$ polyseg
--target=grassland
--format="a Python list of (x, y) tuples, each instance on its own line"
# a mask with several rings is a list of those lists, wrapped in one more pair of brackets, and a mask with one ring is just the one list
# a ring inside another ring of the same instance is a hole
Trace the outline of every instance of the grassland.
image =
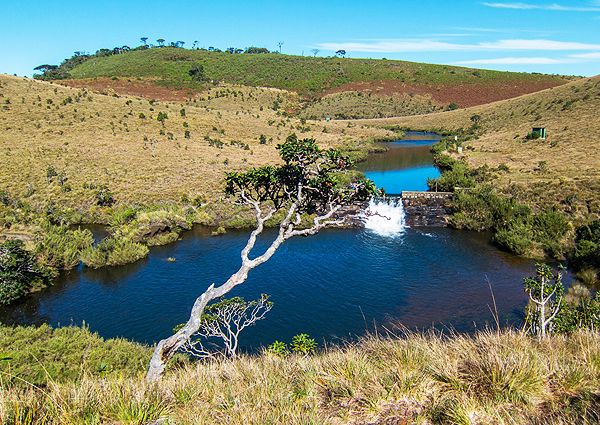
[[(66, 208), (75, 209), (93, 221), (103, 213), (94, 196), (95, 188), (105, 185), (111, 190), (118, 205), (169, 203), (184, 203), (199, 197), (207, 203), (221, 203), (222, 181), (226, 172), (277, 161), (276, 145), (294, 131), (303, 137), (314, 137), (324, 146), (346, 146), (367, 143), (369, 139), (392, 137), (394, 133), (381, 129), (363, 128), (347, 124), (305, 121), (285, 116), (285, 110), (294, 106), (295, 97), (280, 90), (231, 86), (211, 88), (195, 100), (181, 103), (149, 101), (145, 99), (98, 94), (85, 89), (73, 89), (49, 83), (0, 75), (0, 160), (3, 165), (0, 175), (0, 188), (12, 197), (25, 200), (34, 210), (42, 209), (51, 201)], [(61, 177), (60, 181), (49, 175), (49, 166)], [(160, 113), (168, 117), (162, 123), (157, 120)]]
[[(374, 336), (344, 347), (330, 347), (312, 356), (290, 355), (284, 358), (268, 353), (223, 361), (182, 365), (173, 369), (155, 386), (144, 383), (142, 359), (150, 353), (147, 347), (132, 347), (135, 355), (127, 356), (125, 341), (104, 341), (84, 330), (70, 329), (52, 331), (19, 328), (0, 338), (0, 343), (24, 338), (33, 345), (46, 348), (29, 355), (0, 363), (2, 374), (0, 405), (0, 421), (5, 424), (131, 424), (154, 423), (185, 424), (421, 424), (592, 424), (600, 421), (600, 338), (598, 333), (576, 333), (566, 336), (553, 336), (541, 342), (515, 331), (483, 332), (474, 336), (407, 335), (386, 337)], [(88, 351), (63, 357), (53, 357), (68, 344), (88, 347)], [(5, 353), (15, 356), (18, 349), (4, 346)], [(115, 365), (123, 365), (120, 377)], [(79, 333), (82, 343), (72, 341)], [(23, 380), (14, 378), (19, 372)]]
[[(453, 155), (464, 159), (473, 167), (488, 165), (497, 187), (536, 207), (557, 206), (584, 220), (600, 215), (600, 129), (597, 112), (600, 107), (600, 76), (572, 82), (566, 85), (512, 99), (460, 110), (429, 114), (417, 117), (407, 117), (354, 121), (356, 125), (397, 126), (418, 129), (435, 129), (457, 134), (473, 134), (463, 143), (464, 151)], [(526, 136), (534, 126), (546, 126), (549, 138), (528, 140)]]

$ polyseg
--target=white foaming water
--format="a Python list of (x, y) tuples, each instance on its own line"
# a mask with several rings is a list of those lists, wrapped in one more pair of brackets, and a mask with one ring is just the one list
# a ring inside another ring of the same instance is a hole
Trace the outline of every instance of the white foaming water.
[(401, 198), (381, 198), (371, 200), (368, 207), (363, 215), (364, 224), (365, 228), (379, 235), (392, 237), (403, 234), (406, 228), (405, 219), (405, 214)]

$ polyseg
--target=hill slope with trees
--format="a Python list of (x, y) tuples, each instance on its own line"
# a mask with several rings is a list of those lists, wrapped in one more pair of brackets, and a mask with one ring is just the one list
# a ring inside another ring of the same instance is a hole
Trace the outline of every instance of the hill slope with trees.
[[(107, 54), (103, 48), (94, 55), (78, 55), (66, 60), (57, 68), (52, 67), (41, 77), (66, 79), (65, 84), (79, 85), (83, 82), (91, 86), (111, 88), (122, 94), (144, 94), (145, 90), (140, 87), (149, 83), (175, 90), (183, 90), (186, 96), (191, 97), (204, 89), (207, 81), (250, 86), (278, 88), (298, 93), (311, 105), (317, 105), (303, 114), (306, 118), (321, 118), (328, 116), (339, 118), (394, 116), (400, 111), (406, 115), (476, 105), (516, 96), (563, 84), (568, 81), (567, 77), (536, 74), (505, 72), (393, 60), (360, 59), (341, 57), (295, 56), (276, 53), (248, 53), (241, 50), (223, 51), (194, 50), (172, 47), (141, 48)], [(342, 95), (343, 108), (335, 109), (341, 99), (336, 96), (347, 92), (370, 95), (377, 101), (362, 107), (364, 99)], [(415, 96), (414, 106), (398, 106), (409, 102)], [(430, 103), (425, 109), (423, 103)], [(129, 84), (123, 84), (125, 78)]]

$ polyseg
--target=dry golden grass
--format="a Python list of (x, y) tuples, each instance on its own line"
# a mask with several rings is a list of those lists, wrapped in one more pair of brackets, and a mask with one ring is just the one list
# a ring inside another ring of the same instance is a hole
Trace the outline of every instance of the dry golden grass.
[(326, 95), (311, 103), (307, 104), (305, 108), (301, 110), (300, 115), (306, 118), (314, 118), (321, 119), (326, 117), (351, 119), (360, 118), (374, 118), (424, 114), (443, 109), (443, 105), (433, 100), (431, 95), (410, 95), (406, 93), (401, 93), (390, 95), (382, 95), (356, 91), (345, 91)]
[[(384, 119), (360, 120), (355, 123), (383, 126), (397, 125), (418, 129), (444, 129), (449, 130), (466, 129), (472, 125), (471, 116), (480, 115), (478, 138), (469, 142), (463, 156), (474, 166), (487, 164), (494, 168), (503, 163), (509, 167), (509, 172), (500, 174), (499, 185), (506, 187), (512, 184), (526, 188), (530, 196), (548, 202), (562, 201), (570, 195), (577, 196), (579, 205), (590, 213), (600, 214), (600, 119), (597, 114), (600, 109), (600, 76), (578, 80), (565, 85), (512, 99), (470, 108), (415, 117), (403, 117)], [(545, 140), (525, 141), (525, 135), (536, 125), (546, 126), (549, 137)]]
[(0, 419), (7, 424), (73, 424), (88, 423), (134, 424), (151, 423), (188, 424), (461, 424), (595, 424), (600, 420), (600, 337), (598, 333), (578, 333), (568, 336), (553, 336), (541, 342), (514, 331), (498, 333), (489, 331), (473, 336), (410, 335), (400, 338), (369, 337), (356, 345), (330, 349), (311, 357), (293, 356), (282, 358), (266, 353), (256, 357), (244, 356), (236, 360), (192, 365), (169, 373), (157, 385), (148, 385), (141, 377), (132, 379), (85, 377), (75, 383), (51, 383), (44, 388), (33, 388), (22, 385), (3, 388), (0, 401)]
[[(38, 208), (51, 200), (61, 205), (80, 209), (85, 212), (94, 211), (94, 191), (83, 187), (87, 184), (106, 184), (121, 204), (165, 202), (178, 202), (184, 194), (191, 199), (200, 193), (209, 200), (219, 200), (225, 172), (278, 161), (276, 145), (293, 131), (304, 137), (315, 137), (323, 146), (340, 146), (347, 143), (391, 136), (388, 130), (350, 126), (345, 123), (303, 122), (279, 114), (273, 109), (274, 101), (280, 103), (280, 111), (293, 108), (297, 101), (296, 97), (281, 90), (234, 86), (218, 87), (200, 95), (196, 100), (183, 103), (167, 102), (153, 102), (140, 98), (111, 96), (49, 83), (0, 75), (0, 189)], [(70, 192), (48, 181), (46, 172), (49, 166), (66, 175)], [(224, 142), (223, 149), (211, 146), (205, 137)], [(163, 125), (156, 119), (160, 112), (169, 115)], [(248, 150), (231, 144), (232, 140), (248, 145)], [(268, 144), (259, 144), (260, 134), (267, 136)], [(189, 130), (191, 138), (185, 138), (185, 130)], [(185, 117), (179, 112), (185, 108)]]

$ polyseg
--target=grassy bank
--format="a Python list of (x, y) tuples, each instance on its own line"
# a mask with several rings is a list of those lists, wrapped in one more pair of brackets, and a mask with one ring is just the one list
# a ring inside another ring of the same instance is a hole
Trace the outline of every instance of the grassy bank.
[[(394, 337), (368, 337), (356, 344), (329, 348), (312, 356), (292, 355), (284, 358), (265, 353), (257, 356), (244, 356), (232, 361), (184, 365), (170, 372), (156, 385), (145, 384), (135, 359), (145, 359), (147, 351), (134, 345), (126, 349), (140, 354), (133, 356), (112, 347), (125, 342), (103, 342), (113, 358), (125, 363), (122, 376), (115, 370), (106, 374), (91, 362), (86, 363), (87, 356), (71, 356), (60, 360), (72, 364), (64, 370), (76, 370), (81, 364), (81, 373), (60, 375), (60, 368), (54, 367), (35, 387), (9, 377), (23, 370), (3, 360), (2, 397), (0, 401), (0, 419), (7, 424), (145, 423), (160, 419), (173, 424), (211, 423), (246, 424), (337, 424), (444, 423), (455, 424), (596, 423), (600, 418), (600, 340), (597, 333), (576, 333), (566, 336), (553, 336), (541, 342), (513, 331), (485, 332), (472, 336), (409, 335)], [(28, 363), (44, 365), (57, 364), (44, 350), (39, 350), (35, 360), (29, 355)], [(20, 330), (28, 333), (28, 341), (44, 347), (49, 341), (35, 338), (36, 332)], [(61, 331), (65, 336), (75, 331)]]

